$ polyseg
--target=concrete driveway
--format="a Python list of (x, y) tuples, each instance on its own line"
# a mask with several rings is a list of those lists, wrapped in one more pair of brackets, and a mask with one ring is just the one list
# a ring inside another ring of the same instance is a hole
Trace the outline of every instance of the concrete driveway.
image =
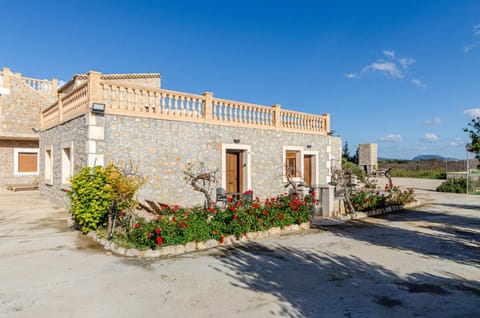
[(82, 235), (66, 227), (67, 212), (41, 198), (38, 192), (15, 193), (0, 191), (0, 317), (282, 317), (480, 317), (480, 197), (455, 194), (440, 194), (431, 190), (439, 183), (433, 180), (394, 179), (395, 183), (415, 187), (424, 205), (414, 210), (344, 224), (339, 226), (310, 230), (300, 235), (288, 235), (265, 239), (236, 247), (220, 248), (169, 258), (151, 260), (131, 259), (111, 255)]

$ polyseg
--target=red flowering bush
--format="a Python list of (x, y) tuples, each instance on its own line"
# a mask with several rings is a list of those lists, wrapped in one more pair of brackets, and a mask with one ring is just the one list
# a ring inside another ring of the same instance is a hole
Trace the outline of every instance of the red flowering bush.
[(393, 205), (400, 205), (408, 203), (414, 201), (414, 189), (408, 189), (403, 191), (402, 192), (398, 186), (389, 187), (387, 183), (386, 187), (386, 191), (384, 193), (367, 191), (361, 191), (350, 195), (350, 201), (356, 211), (365, 211), (378, 209)]
[(298, 224), (309, 221), (313, 214), (314, 199), (309, 196), (302, 200), (295, 197), (283, 195), (277, 197), (269, 198), (262, 202), (257, 198), (253, 200), (249, 198), (245, 201), (229, 202), (225, 210), (214, 206), (204, 209), (197, 207), (189, 210), (176, 208), (164, 207), (165, 214), (150, 222), (146, 222), (142, 220), (135, 224), (128, 234), (128, 240), (138, 248), (150, 248), (155, 249), (165, 245), (183, 244), (193, 241), (204, 241), (210, 239), (215, 239), (221, 242), (226, 236), (233, 235), (240, 237), (249, 232), (264, 230), (274, 227), (283, 227), (293, 224)]

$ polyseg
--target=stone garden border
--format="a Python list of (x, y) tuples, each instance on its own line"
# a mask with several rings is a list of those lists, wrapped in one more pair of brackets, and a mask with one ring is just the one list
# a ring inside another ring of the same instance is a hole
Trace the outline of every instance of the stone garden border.
[(140, 250), (133, 248), (127, 249), (123, 247), (119, 247), (115, 243), (100, 237), (96, 235), (95, 231), (92, 231), (87, 234), (88, 237), (101, 244), (105, 249), (110, 251), (114, 254), (127, 257), (148, 258), (153, 258), (179, 255), (199, 250), (204, 250), (220, 246), (226, 246), (235, 244), (278, 235), (280, 234), (295, 233), (310, 229), (310, 223), (303, 223), (299, 225), (295, 224), (287, 226), (282, 229), (278, 227), (274, 227), (264, 231), (252, 232), (247, 233), (242, 237), (238, 239), (233, 235), (225, 237), (223, 243), (213, 239), (201, 242), (190, 242), (184, 245), (168, 245), (156, 250), (149, 249), (145, 250)]
[(344, 221), (361, 219), (373, 216), (391, 213), (413, 208), (417, 207), (421, 205), (420, 201), (416, 200), (402, 205), (394, 205), (379, 209), (368, 211), (360, 212), (356, 212), (348, 214), (342, 215), (336, 215), (332, 218), (338, 219)]

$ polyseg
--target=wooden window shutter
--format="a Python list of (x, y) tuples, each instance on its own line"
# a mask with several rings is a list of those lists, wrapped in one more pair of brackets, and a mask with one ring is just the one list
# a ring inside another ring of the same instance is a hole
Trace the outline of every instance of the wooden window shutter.
[(33, 153), (19, 152), (18, 155), (18, 172), (23, 173), (34, 173), (38, 172), (38, 165), (37, 167), (38, 159), (38, 155), (37, 153)]

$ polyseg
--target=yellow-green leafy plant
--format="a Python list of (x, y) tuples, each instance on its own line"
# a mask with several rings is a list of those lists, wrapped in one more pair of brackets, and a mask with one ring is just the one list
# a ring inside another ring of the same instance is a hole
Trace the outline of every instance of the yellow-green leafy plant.
[(145, 179), (137, 174), (125, 169), (121, 169), (113, 165), (109, 165), (106, 167), (97, 166), (93, 168), (89, 167), (85, 167), (71, 179), (71, 191), (67, 194), (71, 200), (70, 211), (76, 221), (81, 227), (84, 233), (94, 230), (100, 225), (108, 224), (111, 229), (113, 208), (114, 204), (118, 211), (126, 210), (134, 207), (136, 203), (134, 196), (140, 187), (145, 183)]

